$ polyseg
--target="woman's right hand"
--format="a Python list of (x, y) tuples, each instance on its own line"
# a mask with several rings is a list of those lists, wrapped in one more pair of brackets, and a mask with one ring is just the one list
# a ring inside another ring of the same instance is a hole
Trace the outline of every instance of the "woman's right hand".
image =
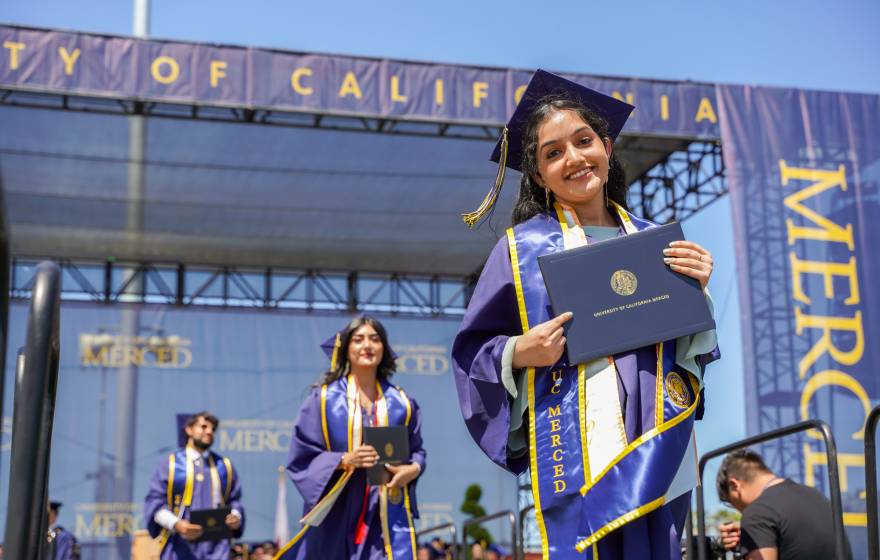
[(377, 464), (379, 457), (378, 453), (373, 446), (364, 444), (351, 451), (344, 454), (340, 462), (340, 467), (343, 469), (366, 468), (371, 467)]
[(545, 367), (554, 365), (561, 358), (566, 342), (562, 326), (573, 317), (573, 312), (565, 312), (558, 316), (536, 326), (517, 339), (512, 364), (514, 368), (535, 367)]

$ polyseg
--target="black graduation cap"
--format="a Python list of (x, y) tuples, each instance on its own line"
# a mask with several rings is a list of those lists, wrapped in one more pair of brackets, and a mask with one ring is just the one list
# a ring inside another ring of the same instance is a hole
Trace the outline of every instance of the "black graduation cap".
[(49, 508), (51, 511), (55, 511), (57, 513), (60, 508), (62, 507), (63, 503), (58, 501), (50, 501), (49, 504)]
[(471, 228), (486, 215), (494, 205), (503, 183), (505, 168), (521, 171), (523, 155), (523, 137), (530, 115), (541, 100), (547, 96), (554, 95), (569, 99), (585, 106), (604, 119), (608, 125), (608, 133), (612, 140), (616, 140), (626, 121), (635, 107), (623, 101), (596, 91), (552, 73), (540, 69), (535, 72), (513, 114), (504, 128), (489, 160), (499, 164), (495, 183), (477, 210), (463, 215), (463, 220)]

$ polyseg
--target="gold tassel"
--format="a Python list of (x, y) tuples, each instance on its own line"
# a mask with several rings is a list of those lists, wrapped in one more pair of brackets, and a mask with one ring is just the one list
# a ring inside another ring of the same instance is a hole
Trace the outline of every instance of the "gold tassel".
[(337, 368), (338, 360), (339, 356), (339, 352), (341, 348), (341, 336), (338, 332), (334, 344), (333, 351), (331, 356), (330, 371), (335, 371)]
[(505, 174), (508, 151), (508, 128), (506, 127), (502, 130), (499, 165), (494, 185), (484, 198), (479, 207), (473, 212), (462, 214), (463, 220), (469, 228), (472, 228), (486, 216), (491, 210), (496, 202), (502, 187)]

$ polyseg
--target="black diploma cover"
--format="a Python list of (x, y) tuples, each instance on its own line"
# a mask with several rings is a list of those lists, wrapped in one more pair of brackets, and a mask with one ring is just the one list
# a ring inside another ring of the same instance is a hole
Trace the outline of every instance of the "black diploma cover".
[(384, 464), (397, 464), (409, 461), (410, 454), (407, 429), (405, 426), (381, 426), (377, 427), (363, 427), (363, 442), (374, 447), (379, 455), (379, 462), (373, 467), (367, 469), (368, 483), (374, 485), (387, 484), (391, 478), (391, 473), (385, 468)]
[(663, 261), (663, 251), (671, 241), (684, 239), (680, 224), (672, 223), (590, 245), (537, 257), (550, 299), (554, 316), (570, 310), (574, 317), (564, 325), (568, 363), (575, 364), (715, 328), (705, 296), (697, 280), (673, 271)]
[(189, 522), (201, 526), (203, 530), (202, 536), (198, 538), (196, 542), (207, 541), (215, 541), (233, 538), (233, 530), (227, 526), (225, 520), (227, 515), (231, 514), (231, 507), (222, 507), (214, 509), (191, 510)]

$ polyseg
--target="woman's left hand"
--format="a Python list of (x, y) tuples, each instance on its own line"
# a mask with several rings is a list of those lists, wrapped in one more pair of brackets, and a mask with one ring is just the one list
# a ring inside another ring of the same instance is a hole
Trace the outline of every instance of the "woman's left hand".
[(696, 243), (688, 241), (673, 241), (668, 248), (664, 249), (664, 261), (674, 271), (696, 279), (700, 282), (701, 287), (705, 290), (713, 270), (713, 261), (711, 253)]
[(389, 488), (402, 488), (417, 477), (421, 470), (418, 464), (414, 463), (409, 464), (395, 465), (386, 464), (385, 466), (393, 475), (391, 480), (385, 485)]

